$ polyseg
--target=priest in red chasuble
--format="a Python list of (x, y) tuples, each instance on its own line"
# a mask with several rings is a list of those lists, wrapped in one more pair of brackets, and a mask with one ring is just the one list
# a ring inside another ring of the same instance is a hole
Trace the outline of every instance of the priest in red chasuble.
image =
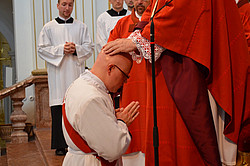
[(146, 108), (145, 117), (145, 134), (140, 146), (146, 157), (146, 165), (153, 165), (153, 137), (152, 135), (153, 123), (151, 79), (151, 71), (150, 28), (151, 22), (150, 18), (155, 11), (154, 19), (155, 31), (156, 87), (157, 107), (159, 134), (159, 157), (160, 165), (221, 165), (221, 157), (219, 153), (215, 130), (209, 102), (207, 90), (209, 90), (219, 106), (225, 111), (225, 124), (224, 135), (236, 144), (238, 139), (242, 116), (242, 112), (244, 105), (245, 81), (247, 68), (250, 63), (247, 48), (247, 44), (237, 7), (234, 0), (204, 0), (196, 1), (174, 0), (164, 7), (168, 0), (152, 0), (150, 5), (144, 13), (140, 22), (137, 26), (140, 30), (135, 31), (126, 39), (118, 39), (107, 44), (103, 50), (107, 53), (111, 55), (117, 52), (129, 52), (137, 62), (141, 62), (142, 58), (146, 59), (146, 70), (147, 89), (145, 97)]

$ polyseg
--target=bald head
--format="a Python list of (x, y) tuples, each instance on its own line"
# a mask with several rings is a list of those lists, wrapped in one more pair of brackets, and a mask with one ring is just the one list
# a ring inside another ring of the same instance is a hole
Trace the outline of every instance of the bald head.
[(129, 54), (121, 53), (111, 56), (106, 55), (103, 51), (101, 51), (98, 56), (91, 70), (92, 73), (94, 74), (103, 81), (105, 85), (110, 92), (116, 92), (123, 84), (127, 80), (127, 76), (129, 73), (132, 67), (133, 61), (130, 55)]

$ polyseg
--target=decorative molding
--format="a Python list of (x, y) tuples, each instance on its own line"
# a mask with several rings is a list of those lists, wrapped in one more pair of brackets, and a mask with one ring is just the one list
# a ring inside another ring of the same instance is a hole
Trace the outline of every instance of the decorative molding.
[(35, 45), (34, 43), (35, 47), (35, 59), (36, 63), (35, 61), (36, 67), (36, 69), (38, 69), (38, 65), (37, 50), (37, 44), (36, 29), (36, 21), (35, 17), (36, 19), (35, 14), (35, 6), (34, 2), (35, 4), (34, 0), (33, 1), (33, 29), (34, 39)]
[(75, 9), (74, 7), (75, 11), (75, 19), (77, 19), (77, 11), (76, 0), (74, 2)]
[(84, 18), (85, 14), (84, 13), (85, 9), (84, 11), (84, 0), (82, 0), (82, 6), (83, 18), (83, 24), (85, 20)]
[[(95, 39), (94, 34), (95, 33), (94, 28), (94, 6), (93, 8), (94, 4), (93, 6), (93, 0), (91, 0), (92, 10), (92, 33), (93, 31), (92, 35), (93, 39), (93, 43), (95, 43)], [(93, 59), (95, 63), (95, 52), (94, 50), (93, 53), (93, 57), (94, 59)], [(85, 63), (85, 68), (86, 66), (86, 61)]]
[(42, 11), (43, 21), (43, 25), (45, 25), (44, 12), (45, 8), (44, 7), (44, 0), (42, 0)]
[(52, 19), (52, 13), (51, 0), (49, 0), (50, 13), (50, 22)]
[(31, 72), (33, 76), (36, 76), (47, 75), (47, 69), (36, 69), (38, 70), (34, 70)]

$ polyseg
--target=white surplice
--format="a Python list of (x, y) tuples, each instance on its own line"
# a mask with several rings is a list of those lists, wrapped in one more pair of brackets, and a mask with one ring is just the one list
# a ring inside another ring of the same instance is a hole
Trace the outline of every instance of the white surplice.
[[(63, 100), (64, 95), (68, 87), (75, 79), (79, 77), (81, 73), (85, 71), (85, 61), (91, 56), (93, 52), (94, 46), (90, 37), (86, 24), (82, 23), (81, 21), (75, 20), (71, 23), (65, 24), (59, 24), (56, 20), (52, 20), (46, 24), (41, 30), (38, 42), (38, 55), (47, 62), (47, 66), (49, 89), (49, 106), (57, 105), (61, 105)], [(64, 46), (65, 42), (74, 42), (76, 46), (76, 50), (77, 56), (71, 54), (67, 55), (64, 54)]]
[[(116, 119), (115, 112), (112, 100), (103, 82), (97, 77), (90, 72), (91, 71), (86, 70), (82, 75), (71, 84), (67, 91), (65, 95), (65, 106), (66, 116), (68, 120), (71, 125), (87, 143), (89, 147), (95, 150), (98, 154), (98, 155), (111, 162), (119, 158), (117, 165), (121, 166), (122, 164), (121, 157), (126, 151), (130, 143), (131, 139), (128, 129), (125, 123), (121, 121)], [(76, 165), (87, 166), (100, 166), (100, 162), (95, 157), (92, 153), (85, 153), (80, 150), (72, 141), (67, 132), (63, 122), (63, 131), (65, 139), (69, 147), (69, 150), (65, 157), (63, 162), (63, 166), (72, 166)]]
[(103, 46), (107, 43), (109, 36), (110, 32), (115, 26), (119, 19), (120, 19), (125, 16), (129, 15), (132, 13), (129, 11), (127, 11), (126, 15), (120, 16), (112, 16), (107, 12), (102, 13), (97, 19), (97, 24), (96, 22), (97, 27), (96, 38), (96, 48), (98, 53), (100, 52)]

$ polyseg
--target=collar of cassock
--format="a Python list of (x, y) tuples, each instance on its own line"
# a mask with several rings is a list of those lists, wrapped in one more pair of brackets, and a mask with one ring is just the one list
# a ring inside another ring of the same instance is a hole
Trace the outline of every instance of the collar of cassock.
[(67, 21), (66, 19), (66, 21), (58, 17), (55, 19), (59, 24), (69, 24), (67, 23), (72, 24), (74, 20), (71, 16)]
[(127, 11), (128, 10), (124, 9), (119, 12), (118, 12), (113, 9), (111, 9), (106, 12), (111, 16), (122, 16), (126, 15)]

